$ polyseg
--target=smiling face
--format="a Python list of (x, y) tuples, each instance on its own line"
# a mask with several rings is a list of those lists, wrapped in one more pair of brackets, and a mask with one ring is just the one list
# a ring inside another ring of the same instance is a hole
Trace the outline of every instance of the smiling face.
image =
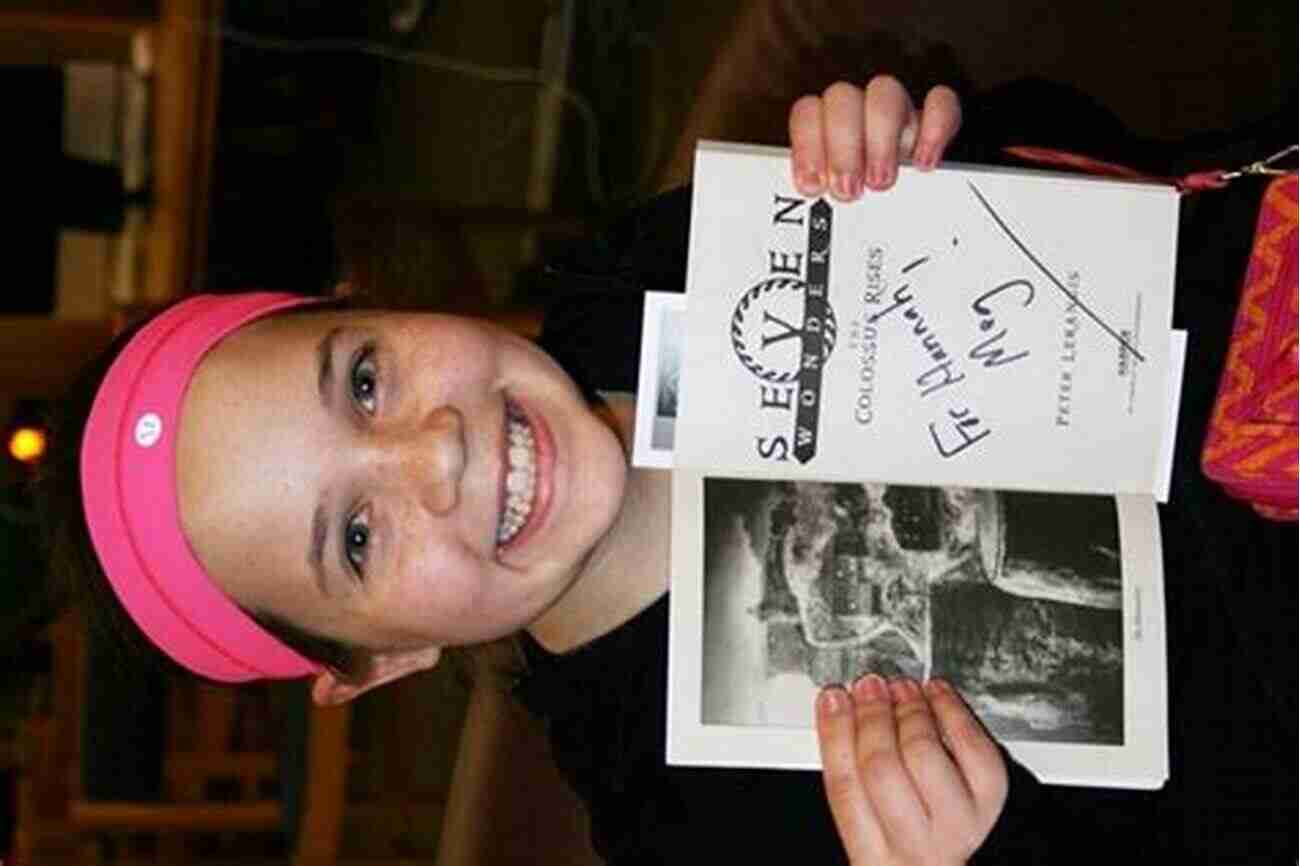
[(348, 312), (320, 312), (267, 318), (245, 327), (218, 343), (197, 368), (183, 402), (176, 468), (182, 524), (195, 554), (222, 589), (244, 608), (269, 613), (308, 631), (376, 651), (409, 652), (494, 639), (526, 626), (560, 598), (619, 512), (627, 466), (619, 439), (589, 408), (571, 379), (535, 345), (486, 322), (447, 316)]

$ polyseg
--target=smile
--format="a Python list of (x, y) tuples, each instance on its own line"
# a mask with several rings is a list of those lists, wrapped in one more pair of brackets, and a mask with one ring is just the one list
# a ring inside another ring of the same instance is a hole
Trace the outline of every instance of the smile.
[(513, 402), (506, 400), (506, 439), (505, 446), (507, 470), (504, 481), (496, 538), (498, 547), (504, 547), (517, 537), (528, 523), (533, 513), (537, 486), (537, 446), (535, 434), (527, 418)]

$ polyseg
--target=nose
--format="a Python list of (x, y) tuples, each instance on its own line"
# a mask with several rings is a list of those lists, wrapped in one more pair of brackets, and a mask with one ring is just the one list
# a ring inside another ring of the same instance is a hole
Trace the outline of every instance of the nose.
[(463, 416), (455, 407), (444, 406), (436, 409), (400, 437), (390, 454), (396, 458), (394, 468), (405, 483), (415, 484), (418, 498), (432, 511), (441, 515), (457, 507), (466, 460)]

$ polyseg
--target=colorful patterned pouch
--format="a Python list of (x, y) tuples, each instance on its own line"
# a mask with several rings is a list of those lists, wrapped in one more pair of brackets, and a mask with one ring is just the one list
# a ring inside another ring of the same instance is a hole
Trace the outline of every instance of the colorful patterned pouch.
[(1275, 520), (1297, 520), (1297, 336), (1297, 177), (1279, 177), (1268, 186), (1262, 202), (1228, 352), (1201, 460), (1203, 471), (1235, 497), (1248, 501), (1260, 514)]

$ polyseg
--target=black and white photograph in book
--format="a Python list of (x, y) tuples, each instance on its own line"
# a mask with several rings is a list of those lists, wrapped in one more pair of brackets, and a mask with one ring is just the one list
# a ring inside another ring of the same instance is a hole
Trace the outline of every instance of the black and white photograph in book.
[(681, 309), (666, 306), (660, 311), (659, 347), (656, 388), (655, 415), (651, 443), (654, 448), (671, 451), (675, 443), (675, 425), (678, 412), (678, 399), (681, 358), (681, 339), (684, 313)]
[(686, 297), (678, 293), (646, 292), (645, 297), (640, 369), (637, 391), (643, 398), (637, 401), (637, 412), (633, 446), (633, 465), (657, 468), (671, 468), (674, 464), (675, 433), (678, 414), (683, 333), (685, 320)]
[(1113, 497), (871, 484), (704, 479), (704, 617), (701, 720), (706, 725), (808, 727), (816, 689), (872, 670), (885, 676), (942, 677), (954, 684), (995, 736), (1002, 740), (1122, 745), (1124, 737), (1124, 652), (1121, 611), (1123, 581), (1117, 509)]

